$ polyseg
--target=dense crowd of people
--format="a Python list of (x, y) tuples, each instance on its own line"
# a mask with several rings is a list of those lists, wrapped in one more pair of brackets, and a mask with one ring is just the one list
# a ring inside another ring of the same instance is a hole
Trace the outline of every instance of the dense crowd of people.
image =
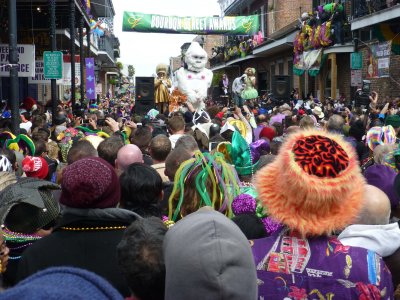
[(319, 101), (310, 94), (302, 99), (294, 89), (290, 100), (280, 101), (268, 96), (238, 101), (239, 106), (227, 107), (209, 104), (204, 111), (196, 110), (188, 101), (178, 111), (161, 113), (153, 108), (144, 116), (135, 115), (133, 102), (128, 99), (104, 99), (89, 105), (68, 106), (60, 103), (57, 114), (52, 116), (43, 105), (26, 100), (21, 111), (20, 135), (11, 132), (10, 114), (4, 105), (0, 122), (0, 268), (3, 290), (0, 299), (129, 299), (133, 300), (180, 299), (400, 299), (400, 176), (400, 151), (398, 147), (400, 126), (399, 99), (380, 99), (375, 91), (369, 96), (369, 106), (360, 107), (343, 99)]

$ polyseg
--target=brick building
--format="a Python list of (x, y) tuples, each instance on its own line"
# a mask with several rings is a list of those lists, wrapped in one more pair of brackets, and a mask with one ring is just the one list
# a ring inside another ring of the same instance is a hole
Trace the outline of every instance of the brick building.
[(311, 10), (311, 2), (306, 0), (270, 1), (265, 1), (257, 0), (247, 1), (239, 0), (235, 1), (227, 0), (219, 0), (220, 7), (223, 11), (223, 15), (245, 15), (258, 14), (260, 17), (260, 31), (263, 37), (263, 42), (253, 49), (252, 53), (246, 56), (212, 66), (213, 72), (226, 72), (231, 81), (242, 74), (247, 67), (254, 67), (257, 72), (257, 80), (258, 90), (260, 95), (272, 91), (275, 79), (275, 76), (284, 76), (288, 92), (293, 87), (299, 87), (301, 81), (293, 76), (293, 48), (292, 44), (296, 33), (298, 22), (297, 20), (300, 16), (303, 10)]
[(181, 55), (174, 57), (170, 57), (170, 73), (172, 74), (182, 66), (182, 56)]
[[(206, 52), (208, 56), (208, 58), (212, 57), (213, 49), (224, 44), (224, 36), (220, 35), (208, 35), (204, 36), (204, 42), (203, 47)], [(210, 64), (208, 61), (207, 68), (210, 68)]]
[[(400, 96), (400, 17), (400, 1), (375, 1), (369, 5), (365, 4), (361, 1), (354, 0), (352, 10), (353, 17), (351, 23), (351, 29), (355, 38), (358, 39), (358, 51), (362, 53), (363, 60), (362, 75), (363, 79), (367, 79), (371, 80), (371, 90), (377, 91), (380, 96), (380, 101), (396, 98)], [(369, 58), (371, 47), (383, 41), (392, 41), (389, 70), (389, 77), (375, 78), (367, 78), (368, 67), (370, 63)]]
[[(322, 100), (327, 97), (352, 99), (356, 88), (351, 86), (351, 73), (350, 57), (352, 52), (359, 50), (363, 55), (362, 78), (366, 79), (368, 64), (368, 53), (370, 45), (383, 41), (394, 38), (390, 59), (389, 78), (371, 78), (371, 87), (381, 95), (381, 99), (397, 97), (400, 93), (400, 69), (400, 35), (395, 36), (400, 30), (400, 5), (396, 5), (398, 1), (389, 1), (377, 0), (373, 2), (358, 0), (342, 0), (345, 17), (343, 26), (344, 36), (343, 43), (324, 48), (322, 53), (327, 56), (317, 75), (306, 72), (299, 76), (293, 74), (293, 43), (300, 24), (299, 20), (303, 12), (312, 12), (315, 7), (326, 4), (325, 0), (271, 0), (267, 1), (255, 0), (218, 0), (223, 15), (245, 15), (256, 14), (260, 15), (260, 30), (264, 37), (263, 43), (255, 48), (247, 56), (216, 63), (210, 67), (215, 72), (225, 72), (231, 80), (242, 74), (246, 67), (254, 67), (257, 71), (257, 82), (259, 94), (271, 91), (275, 92), (274, 86), (279, 85), (279, 80), (283, 78), (286, 89), (297, 88), (302, 96), (310, 93)], [(381, 27), (387, 28), (385, 32), (378, 35)], [(354, 40), (359, 37), (357, 50)], [(225, 43), (229, 44), (229, 38), (225, 37)], [(389, 26), (392, 31), (387, 32)]]

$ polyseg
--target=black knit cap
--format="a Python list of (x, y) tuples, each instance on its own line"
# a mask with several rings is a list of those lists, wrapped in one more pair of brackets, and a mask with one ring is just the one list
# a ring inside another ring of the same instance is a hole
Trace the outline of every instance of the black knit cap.
[(31, 205), (38, 208), (37, 213), (33, 214), (30, 220), (24, 220), (24, 222), (29, 222), (33, 232), (34, 231), (41, 228), (55, 220), (60, 215), (60, 207), (58, 202), (53, 195), (52, 190), (61, 189), (58, 185), (50, 182), (34, 178), (22, 178), (17, 183), (7, 186), (0, 194), (0, 220), (1, 224), (4, 224), (7, 216), (12, 208), (17, 205), (23, 203)]

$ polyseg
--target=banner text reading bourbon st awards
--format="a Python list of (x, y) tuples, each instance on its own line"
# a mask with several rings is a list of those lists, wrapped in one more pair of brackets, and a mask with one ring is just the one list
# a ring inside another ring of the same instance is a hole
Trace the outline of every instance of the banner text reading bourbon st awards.
[(253, 35), (259, 31), (259, 15), (242, 16), (210, 17), (188, 17), (166, 16), (151, 14), (146, 14), (134, 12), (124, 12), (123, 19), (123, 31), (142, 32), (169, 33), (207, 34), (249, 35)]

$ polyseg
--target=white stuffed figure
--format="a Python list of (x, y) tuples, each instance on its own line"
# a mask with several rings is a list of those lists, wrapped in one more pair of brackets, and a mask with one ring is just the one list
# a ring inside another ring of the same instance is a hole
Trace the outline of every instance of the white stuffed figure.
[(187, 100), (191, 103), (194, 109), (198, 112), (202, 110), (205, 106), (204, 101), (207, 97), (207, 89), (211, 86), (213, 75), (212, 71), (205, 68), (207, 61), (207, 52), (196, 42), (192, 42), (185, 55), (185, 60), (186, 66), (181, 68), (176, 72), (176, 76), (178, 84), (178, 89), (187, 96)]

